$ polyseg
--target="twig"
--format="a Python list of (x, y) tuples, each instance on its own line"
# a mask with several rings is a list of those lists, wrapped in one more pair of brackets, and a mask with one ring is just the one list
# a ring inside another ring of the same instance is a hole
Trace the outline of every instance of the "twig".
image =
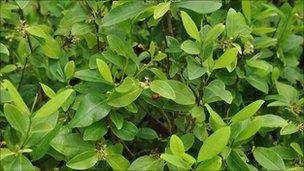
[(124, 141), (120, 141), (123, 145), (127, 151), (131, 156), (133, 159), (135, 156), (133, 152), (132, 152)]
[(172, 126), (171, 122), (166, 113), (162, 108), (159, 108), (159, 109), (163, 115), (163, 116), (166, 120), (168, 122), (169, 132), (172, 133)]

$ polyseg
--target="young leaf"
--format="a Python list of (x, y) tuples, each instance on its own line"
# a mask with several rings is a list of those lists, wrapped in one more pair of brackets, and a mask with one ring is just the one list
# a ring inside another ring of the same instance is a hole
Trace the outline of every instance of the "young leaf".
[(262, 125), (262, 121), (260, 120), (254, 120), (236, 137), (235, 142), (242, 141), (247, 139), (251, 137), (257, 133), (261, 127)]
[(72, 78), (75, 72), (75, 63), (74, 61), (70, 61), (66, 63), (64, 70), (65, 78), (68, 80)]
[(185, 151), (184, 146), (182, 141), (178, 136), (174, 135), (172, 135), (170, 139), (170, 149), (171, 151), (174, 155), (182, 157), (182, 156)]
[(160, 158), (173, 165), (184, 170), (190, 170), (191, 168), (191, 166), (181, 158), (181, 157), (170, 154), (164, 153), (165, 154), (161, 154)]
[(254, 102), (253, 102), (234, 115), (232, 116), (231, 121), (233, 123), (244, 120), (250, 117), (256, 113), (265, 101), (263, 100), (258, 100)]
[(146, 171), (156, 171), (163, 170), (164, 166), (164, 162), (160, 159), (156, 157), (148, 156), (141, 156), (132, 162), (132, 163), (128, 169), (128, 171), (133, 171), (137, 170)]
[(73, 91), (72, 89), (68, 89), (61, 92), (51, 99), (38, 110), (35, 115), (34, 118), (45, 117), (52, 114), (58, 110), (64, 103)]
[(176, 102), (176, 103), (184, 105), (188, 105), (195, 104), (195, 97), (193, 93), (189, 87), (182, 83), (178, 81), (172, 80), (167, 80), (167, 81), (174, 91), (175, 97), (176, 98), (172, 100)]
[(111, 120), (114, 124), (118, 130), (122, 128), (124, 121), (124, 119), (122, 115), (116, 112), (111, 112), (109, 116), (110, 116)]
[(195, 170), (198, 171), (205, 171), (216, 170), (220, 170), (220, 169), (222, 165), (222, 158), (218, 156), (216, 156), (211, 159), (204, 161), (199, 164)]
[(46, 85), (42, 83), (40, 83), (40, 84), (42, 88), (42, 89), (46, 95), (50, 98), (52, 98), (56, 96), (56, 94), (51, 88)]
[(92, 151), (87, 151), (79, 154), (74, 157), (68, 161), (66, 165), (70, 168), (73, 169), (79, 170), (83, 170), (88, 169), (92, 167), (97, 163), (98, 159), (98, 152), (94, 150), (90, 150)]
[(28, 115), (24, 113), (21, 112), (16, 106), (9, 104), (5, 104), (4, 107), (4, 113), (7, 120), (12, 127), (20, 132), (24, 135), (26, 135), (27, 132), (30, 124), (30, 119)]
[(1, 153), (0, 157), (0, 161), (5, 158), (9, 156), (15, 155), (15, 152), (10, 151), (8, 148), (0, 148), (0, 155)]
[(268, 170), (286, 170), (284, 162), (280, 156), (274, 151), (271, 149), (262, 147), (258, 147), (254, 150), (253, 155), (254, 157), (257, 162), (262, 166)]
[(214, 111), (208, 104), (205, 104), (205, 106), (207, 109), (209, 113), (211, 118), (218, 124), (224, 126), (227, 124), (222, 120), (221, 116)]
[(219, 59), (215, 61), (213, 68), (214, 69), (224, 68), (227, 67), (236, 59), (238, 51), (237, 48), (233, 48), (228, 50), (219, 58)]
[(130, 165), (129, 161), (123, 156), (119, 154), (115, 154), (113, 155), (106, 155), (106, 162), (111, 166), (114, 171), (119, 170), (127, 170)]
[(207, 68), (202, 67), (200, 63), (199, 63), (192, 57), (188, 57), (186, 58), (187, 62), (187, 71), (189, 79), (189, 80), (193, 80), (198, 78), (205, 74), (207, 72)]
[(170, 2), (162, 2), (155, 6), (154, 10), (154, 14), (153, 15), (154, 19), (158, 19), (162, 17), (162, 16), (166, 14), (166, 13), (170, 8)]
[(216, 156), (221, 152), (222, 152), (228, 143), (230, 136), (230, 127), (224, 127), (219, 129), (209, 136), (204, 142), (199, 151), (198, 157), (197, 162), (204, 161), (211, 159)]
[(303, 157), (303, 152), (300, 145), (298, 143), (294, 142), (293, 141), (290, 145), (299, 155)]
[(6, 89), (8, 90), (10, 97), (18, 109), (23, 113), (30, 114), (30, 112), (28, 108), (22, 99), (16, 88), (14, 86), (9, 80), (3, 80), (4, 84), (3, 84)]
[(186, 53), (194, 55), (198, 55), (200, 52), (200, 47), (197, 43), (190, 40), (188, 40), (184, 41), (181, 45), (181, 49), (185, 51)]
[(195, 0), (188, 0), (186, 1), (178, 1), (172, 4), (173, 5), (177, 7), (182, 8), (188, 9), (201, 14), (205, 14), (213, 12), (219, 9), (222, 5), (222, 3), (218, 1), (208, 0), (201, 1)]
[(119, 108), (120, 107), (124, 107), (129, 105), (139, 97), (143, 89), (137, 86), (135, 86), (135, 87), (131, 89), (127, 92), (122, 93), (116, 92), (116, 91), (109, 96), (107, 103), (108, 104), (111, 106)]
[(114, 83), (112, 77), (111, 71), (108, 65), (101, 59), (97, 59), (96, 62), (98, 69), (102, 77), (107, 81), (111, 83)]
[(181, 12), (181, 16), (184, 27), (186, 31), (190, 36), (191, 37), (198, 41), (199, 42), (201, 42), (200, 35), (198, 30), (194, 22), (191, 18), (186, 12), (182, 11)]
[(175, 99), (176, 97), (176, 95), (173, 89), (167, 81), (163, 80), (154, 80), (156, 81), (152, 81), (150, 85), (150, 89), (155, 92), (159, 94), (159, 95), (169, 99)]
[(257, 120), (261, 120), (262, 122), (262, 127), (267, 127), (272, 128), (279, 127), (283, 127), (288, 124), (287, 120), (286, 120), (279, 116), (270, 114), (266, 114), (268, 115), (256, 116), (255, 119)]

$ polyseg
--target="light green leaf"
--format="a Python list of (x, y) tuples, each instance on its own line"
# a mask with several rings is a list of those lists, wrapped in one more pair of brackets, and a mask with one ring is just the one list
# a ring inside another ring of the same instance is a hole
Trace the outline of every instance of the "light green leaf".
[(191, 168), (191, 166), (185, 161), (181, 158), (181, 157), (170, 154), (163, 153), (165, 154), (161, 154), (160, 158), (173, 165), (184, 170), (190, 170)]
[(198, 157), (197, 162), (204, 161), (211, 159), (216, 156), (225, 149), (225, 148), (228, 143), (230, 136), (230, 127), (224, 127), (219, 129), (209, 136), (204, 142), (199, 151)]
[(30, 112), (28, 108), (21, 97), (17, 90), (12, 83), (8, 80), (4, 80), (3, 82), (4, 82), (3, 86), (6, 87), (6, 88), (8, 91), (11, 99), (18, 108), (22, 113), (30, 114)]
[(227, 124), (222, 120), (221, 116), (217, 113), (207, 104), (205, 104), (205, 106), (207, 109), (209, 113), (211, 118), (218, 124), (224, 126)]
[(156, 157), (148, 156), (141, 156), (132, 162), (132, 163), (128, 169), (128, 171), (138, 171), (136, 170), (145, 171), (158, 171), (163, 170), (164, 166), (164, 162), (160, 159)]
[(186, 58), (187, 62), (187, 71), (189, 79), (189, 80), (193, 80), (200, 77), (206, 73), (207, 69), (208, 68), (203, 68), (200, 63), (199, 63), (192, 57), (188, 57)]
[(258, 147), (254, 150), (253, 155), (254, 157), (257, 162), (262, 166), (268, 170), (286, 170), (284, 162), (280, 156), (274, 151), (271, 149), (262, 147)]
[(246, 80), (249, 81), (247, 82), (257, 89), (265, 93), (268, 93), (269, 88), (267, 83), (267, 79), (265, 77), (261, 77), (257, 75), (250, 75), (246, 76)]
[(196, 159), (192, 156), (186, 153), (183, 153), (182, 155), (182, 159), (186, 161), (192, 166), (196, 161)]
[(263, 100), (258, 100), (254, 102), (253, 102), (245, 107), (240, 111), (239, 112), (232, 116), (231, 121), (233, 123), (244, 120), (250, 117), (256, 113), (265, 101)]
[(45, 117), (52, 114), (58, 110), (64, 103), (73, 91), (72, 89), (68, 89), (61, 92), (51, 99), (38, 110), (35, 115), (34, 118)]
[(160, 96), (170, 99), (175, 99), (176, 97), (176, 95), (173, 89), (167, 81), (163, 80), (155, 80), (150, 83), (150, 89), (155, 92), (159, 94)]
[(216, 170), (220, 170), (222, 163), (222, 158), (218, 156), (216, 156), (211, 159), (204, 161), (199, 164), (195, 170), (198, 171), (205, 171)]
[(126, 20), (131, 19), (137, 15), (145, 10), (147, 6), (143, 1), (130, 1), (132, 2), (127, 2), (114, 8), (107, 13), (106, 14), (103, 18), (102, 21), (102, 27), (109, 26), (122, 22)]
[(9, 51), (5, 45), (1, 43), (0, 44), (0, 53), (5, 54), (8, 56), (9, 56)]
[(210, 44), (208, 43), (213, 43), (213, 41), (219, 37), (225, 29), (225, 26), (221, 23), (220, 23), (216, 25), (207, 32), (205, 38), (204, 36), (204, 41), (203, 41), (205, 45)]
[(11, 151), (7, 148), (0, 148), (0, 155), (1, 153), (0, 157), (0, 161), (5, 158), (9, 156), (15, 155), (15, 153)]
[(234, 150), (232, 150), (229, 155), (226, 161), (228, 166), (228, 169), (231, 170), (238, 170), (247, 171), (251, 170), (247, 164), (242, 158), (238, 152)]
[(7, 120), (12, 127), (20, 132), (24, 135), (26, 135), (27, 132), (30, 124), (30, 119), (28, 115), (20, 111), (16, 106), (9, 104), (5, 104), (4, 107), (4, 113)]
[(276, 83), (276, 87), (279, 94), (286, 98), (289, 102), (292, 101), (297, 101), (298, 97), (298, 92), (295, 88), (291, 86), (277, 81)]
[(249, 1), (242, 1), (242, 11), (247, 20), (247, 22), (248, 20), (250, 24), (251, 18), (251, 2)]
[(193, 38), (199, 42), (201, 42), (200, 35), (198, 30), (194, 22), (191, 18), (186, 12), (182, 11), (181, 12), (181, 16), (184, 27), (186, 31), (189, 35), (189, 36)]
[(262, 125), (262, 121), (260, 120), (253, 120), (255, 121), (251, 121), (247, 127), (236, 137), (235, 142), (242, 141), (247, 139), (253, 136), (258, 132)]
[(290, 144), (290, 145), (299, 155), (303, 157), (303, 152), (300, 145), (298, 143), (294, 142), (293, 142), (291, 143)]
[(213, 68), (214, 69), (218, 69), (227, 67), (236, 59), (238, 52), (237, 48), (232, 48), (228, 50), (222, 55), (221, 55), (219, 59), (215, 61)]
[(70, 61), (66, 63), (64, 70), (65, 78), (68, 80), (72, 78), (75, 72), (75, 63), (74, 61)]
[(288, 124), (287, 120), (286, 120), (279, 116), (270, 114), (265, 114), (267, 115), (257, 116), (256, 115), (255, 120), (261, 120), (262, 122), (262, 127), (274, 128), (277, 127), (283, 127), (287, 125)]
[(174, 135), (172, 135), (170, 139), (170, 149), (171, 151), (174, 155), (182, 157), (182, 156), (185, 151), (184, 146), (182, 141), (178, 136)]
[(280, 131), (280, 135), (287, 135), (295, 133), (299, 131), (300, 129), (300, 127), (299, 126), (292, 123), (289, 123), (283, 127)]
[(162, 17), (162, 16), (166, 14), (166, 13), (170, 8), (170, 4), (172, 3), (168, 2), (162, 2), (155, 6), (154, 10), (154, 14), (153, 15), (154, 19), (157, 19)]
[(98, 155), (97, 151), (93, 150), (89, 151), (87, 151), (79, 154), (74, 157), (68, 161), (66, 165), (70, 168), (73, 169), (79, 170), (83, 170), (88, 169), (92, 167), (97, 163), (98, 159)]
[(77, 36), (86, 34), (90, 32), (91, 32), (92, 29), (90, 24), (86, 23), (76, 23), (74, 24), (73, 25), (71, 30), (71, 34), (74, 35), (76, 35)]
[(171, 80), (167, 80), (167, 83), (171, 86), (174, 91), (175, 97), (176, 98), (172, 100), (179, 104), (188, 105), (195, 104), (195, 97), (193, 93), (190, 88), (183, 83), (179, 82), (180, 81)]
[(131, 122), (127, 121), (125, 121), (122, 128), (118, 130), (117, 128), (112, 126), (111, 129), (114, 134), (119, 138), (125, 141), (132, 141), (135, 137), (138, 132), (138, 128)]
[(42, 83), (40, 83), (41, 86), (44, 93), (50, 98), (52, 98), (56, 96), (56, 94), (51, 88), (46, 85)]
[(105, 62), (101, 59), (96, 59), (96, 63), (99, 71), (101, 75), (105, 80), (109, 82), (114, 83), (112, 77), (111, 71), (109, 67), (106, 62)]
[(116, 155), (106, 155), (106, 159), (107, 163), (111, 166), (114, 171), (121, 170), (127, 170), (130, 165), (129, 161), (123, 156), (119, 154), (114, 154)]
[(84, 96), (83, 96), (79, 106), (75, 114), (75, 115), (70, 122), (70, 126), (73, 127), (83, 127), (91, 125), (91, 124), (100, 120), (106, 116), (107, 116), (110, 111), (111, 107), (106, 104), (106, 98), (104, 95), (98, 94), (90, 93)]
[(184, 41), (181, 45), (181, 49), (185, 51), (186, 53), (194, 55), (198, 55), (200, 52), (200, 47), (198, 43), (197, 45), (197, 43), (190, 40), (188, 40)]
[(138, 87), (138, 82), (139, 84), (138, 80), (136, 80), (132, 77), (126, 77), (123, 81), (119, 86), (115, 88), (116, 91), (120, 93), (125, 93), (131, 90), (131, 89), (136, 87), (137, 85)]
[(201, 1), (195, 0), (186, 0), (188, 1), (174, 2), (173, 5), (177, 7), (182, 8), (188, 9), (201, 14), (205, 14), (213, 12), (219, 9), (222, 5), (222, 3), (218, 1), (210, 0), (205, 0)]
[(137, 86), (135, 86), (135, 87), (131, 89), (127, 92), (123, 93), (116, 92), (116, 91), (109, 96), (107, 103), (108, 104), (111, 106), (116, 107), (124, 107), (129, 105), (139, 97), (143, 89)]
[(229, 91), (225, 89), (225, 84), (221, 80), (217, 79), (209, 83), (207, 87), (206, 86), (204, 96), (203, 98), (205, 102), (210, 103), (216, 101), (223, 100), (228, 103), (230, 104), (231, 103), (233, 99), (232, 95)]
[(59, 59), (60, 57), (61, 51), (61, 47), (60, 47), (58, 42), (53, 37), (48, 35), (48, 36), (45, 37), (45, 41), (42, 43), (41, 47), (43, 51), (44, 54), (48, 57), (54, 59)]

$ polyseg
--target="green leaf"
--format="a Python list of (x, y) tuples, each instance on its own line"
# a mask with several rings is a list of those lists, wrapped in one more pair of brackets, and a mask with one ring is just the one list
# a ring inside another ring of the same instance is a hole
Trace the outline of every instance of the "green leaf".
[(131, 89), (136, 87), (137, 85), (138, 87), (138, 82), (139, 84), (138, 80), (136, 80), (132, 77), (126, 77), (123, 81), (119, 86), (115, 88), (116, 91), (120, 93), (125, 93), (131, 90)]
[(277, 127), (283, 127), (288, 124), (287, 120), (286, 120), (279, 116), (270, 114), (265, 114), (267, 115), (257, 116), (256, 115), (255, 120), (261, 120), (262, 122), (262, 127), (274, 128)]
[(125, 141), (132, 141), (135, 137), (138, 132), (138, 128), (131, 122), (127, 121), (125, 121), (122, 128), (118, 130), (117, 128), (112, 126), (111, 129), (114, 134), (121, 139)]
[(129, 105), (139, 97), (143, 89), (137, 86), (135, 86), (127, 92), (123, 93), (116, 92), (116, 91), (109, 96), (107, 103), (108, 104), (111, 106), (119, 108), (120, 107), (124, 107)]
[(246, 80), (254, 87), (259, 90), (265, 93), (268, 93), (269, 88), (267, 83), (267, 79), (264, 78), (256, 75), (248, 75), (250, 76), (246, 76)]
[(209, 113), (211, 118), (218, 124), (222, 126), (225, 126), (226, 124), (218, 113), (217, 113), (207, 104), (205, 104), (205, 106), (207, 109)]
[(118, 54), (125, 57), (127, 56), (127, 52), (125, 47), (126, 42), (124, 41), (119, 37), (115, 35), (108, 35), (107, 38), (109, 45), (112, 48), (110, 49), (114, 51)]
[(225, 149), (225, 148), (228, 143), (230, 136), (230, 127), (224, 127), (219, 129), (209, 136), (204, 142), (199, 151), (198, 157), (197, 162), (204, 161), (211, 159), (216, 156)]
[(182, 155), (183, 155), (185, 151), (184, 146), (182, 141), (178, 136), (174, 135), (172, 135), (170, 139), (170, 149), (171, 151), (174, 155), (182, 157)]
[(184, 41), (181, 45), (181, 49), (185, 51), (186, 53), (194, 55), (198, 55), (200, 52), (200, 47), (198, 43), (197, 45), (197, 43), (190, 40), (188, 40)]
[(173, 90), (175, 95), (175, 99), (172, 100), (179, 104), (188, 105), (195, 104), (195, 97), (193, 93), (189, 87), (182, 83), (178, 81), (172, 80), (167, 80), (167, 83), (171, 86)]
[(27, 159), (24, 155), (20, 154), (18, 154), (18, 155), (14, 157), (10, 164), (9, 168), (4, 170), (13, 170), (15, 171), (19, 170), (17, 171), (21, 170), (19, 171), (26, 170), (36, 170), (36, 169), (29, 160), (30, 159)]
[(155, 80), (150, 83), (150, 88), (152, 91), (157, 93), (161, 96), (169, 99), (175, 99), (176, 97), (176, 95), (173, 89), (167, 81), (163, 80)]
[(247, 22), (248, 20), (250, 24), (251, 18), (251, 2), (249, 1), (242, 1), (242, 11), (247, 20)]
[(223, 100), (228, 103), (230, 104), (231, 103), (233, 99), (232, 95), (229, 91), (225, 89), (225, 84), (221, 80), (217, 79), (209, 83), (207, 87), (206, 86), (204, 96), (203, 98), (205, 102), (210, 103), (216, 101)]
[(238, 170), (247, 171), (251, 170), (245, 161), (243, 160), (238, 152), (234, 150), (232, 150), (229, 155), (226, 161), (228, 166), (228, 169), (231, 170)]
[(216, 170), (220, 170), (222, 163), (222, 158), (218, 156), (216, 156), (211, 159), (204, 161), (199, 164), (195, 170), (198, 171), (205, 171)]
[(127, 2), (112, 9), (103, 17), (101, 26), (109, 26), (122, 22), (126, 20), (131, 19), (139, 14), (145, 10), (147, 6), (143, 1), (130, 1), (132, 2)]
[(252, 43), (255, 49), (260, 49), (265, 48), (276, 45), (277, 43), (277, 39), (264, 36), (262, 37), (255, 37), (252, 41)]
[(8, 91), (11, 99), (17, 107), (22, 113), (30, 114), (30, 112), (28, 108), (21, 97), (17, 90), (12, 83), (8, 80), (4, 80), (3, 82), (5, 83), (3, 85)]
[(221, 23), (220, 23), (216, 25), (207, 32), (203, 42), (205, 44), (204, 46), (208, 45), (207, 44), (211, 43), (219, 37), (225, 29), (225, 26)]
[(182, 155), (182, 159), (188, 162), (191, 166), (196, 162), (195, 158), (190, 155), (186, 153), (183, 153)]
[(256, 113), (265, 101), (263, 100), (258, 100), (254, 102), (253, 102), (245, 107), (240, 111), (239, 112), (232, 116), (231, 121), (233, 123), (244, 120), (250, 117)]
[(109, 113), (111, 114), (109, 115), (111, 120), (114, 124), (118, 130), (122, 128), (124, 122), (124, 118), (123, 117), (120, 113), (115, 112), (111, 112), (113, 113)]
[(139, 128), (138, 132), (136, 136), (141, 138), (149, 140), (156, 139), (158, 138), (158, 135), (156, 131), (150, 128)]
[(39, 109), (36, 113), (34, 117), (35, 118), (45, 117), (50, 115), (57, 111), (64, 103), (73, 91), (72, 89), (68, 89), (61, 92), (51, 99)]
[(154, 11), (153, 17), (154, 19), (158, 19), (162, 17), (162, 16), (166, 14), (166, 13), (170, 8), (170, 4), (172, 3), (168, 2), (162, 2), (155, 6)]
[(242, 141), (247, 139), (251, 137), (257, 133), (261, 127), (262, 125), (262, 121), (260, 120), (255, 120), (251, 122), (250, 122), (248, 126), (236, 137), (235, 142)]
[(203, 68), (199, 62), (192, 57), (188, 57), (186, 58), (187, 62), (187, 71), (189, 79), (189, 80), (193, 80), (200, 77), (206, 73), (207, 72), (207, 68)]
[(109, 82), (114, 83), (112, 77), (111, 71), (108, 65), (101, 59), (96, 59), (97, 66), (99, 71), (101, 75), (105, 80)]
[(106, 97), (103, 95), (99, 94), (89, 93), (83, 97), (77, 110), (75, 114), (75, 115), (70, 122), (70, 126), (73, 127), (83, 127), (91, 125), (91, 124), (100, 120), (106, 116), (107, 116), (111, 109), (106, 103)]
[(283, 170), (287, 169), (285, 167), (284, 161), (282, 159), (276, 152), (269, 148), (259, 147), (258, 147), (254, 150), (253, 155), (254, 157), (257, 162), (262, 166), (268, 170)]
[(44, 54), (48, 57), (54, 59), (59, 59), (61, 54), (61, 48), (58, 42), (52, 37), (48, 35), (48, 36), (45, 37), (45, 41), (42, 43), (41, 47), (43, 51)]
[(21, 112), (16, 106), (9, 104), (5, 104), (4, 107), (4, 113), (7, 120), (12, 127), (20, 132), (25, 136), (29, 128), (30, 123), (30, 119), (28, 115), (26, 114)]
[(48, 36), (48, 34), (46, 33), (43, 25), (34, 25), (27, 27), (26, 30), (28, 33), (34, 36), (36, 36), (42, 38), (47, 38)]
[(293, 87), (289, 85), (282, 83), (281, 83), (277, 81), (276, 84), (276, 86), (278, 93), (288, 100), (290, 102), (297, 101), (298, 97), (298, 91)]
[(227, 14), (226, 21), (226, 25), (227, 37), (230, 38), (236, 38), (239, 36), (245, 36), (245, 37), (249, 36), (252, 30), (251, 29), (246, 23), (245, 19), (241, 13), (237, 12), (232, 8), (230, 8)]
[(193, 38), (199, 42), (201, 42), (200, 35), (198, 30), (194, 22), (191, 18), (186, 12), (182, 11), (181, 12), (181, 16), (184, 27), (189, 36)]
[(46, 85), (42, 83), (40, 83), (42, 89), (45, 94), (50, 98), (52, 98), (56, 96), (56, 94), (51, 88)]
[(238, 52), (237, 48), (232, 48), (228, 50), (222, 55), (221, 55), (219, 59), (215, 61), (213, 68), (214, 69), (218, 69), (227, 67), (236, 59)]
[(143, 171), (156, 171), (163, 170), (164, 166), (164, 162), (160, 159), (156, 157), (150, 156), (141, 156), (132, 162), (132, 163), (128, 169), (128, 171), (134, 171), (138, 170)]
[(70, 61), (66, 63), (64, 70), (65, 78), (68, 80), (72, 78), (75, 72), (75, 63), (74, 61)]
[(188, 9), (201, 14), (205, 14), (213, 12), (219, 9), (222, 5), (222, 3), (218, 1), (210, 0), (199, 1), (195, 0), (186, 0), (188, 1), (175, 2), (173, 5), (177, 7), (182, 8)]
[(99, 121), (92, 124), (86, 128), (83, 135), (83, 139), (86, 141), (90, 140), (91, 141), (96, 141), (98, 140), (106, 134), (108, 130), (106, 123), (102, 120)]
[(94, 150), (90, 150), (92, 151), (87, 151), (79, 154), (74, 157), (68, 161), (66, 165), (70, 168), (73, 169), (79, 170), (83, 170), (88, 169), (92, 167), (97, 163), (98, 159), (98, 152)]
[(95, 148), (93, 143), (84, 141), (83, 140), (81, 135), (76, 133), (73, 133), (69, 134), (60, 134), (55, 137), (51, 142), (50, 144), (54, 149), (60, 153), (65, 155), (66, 156), (73, 156), (89, 150), (93, 150)]
[(191, 166), (181, 158), (181, 157), (170, 154), (169, 154), (163, 153), (165, 154), (161, 154), (160, 158), (173, 165), (184, 170), (190, 170), (191, 168)]
[(128, 160), (123, 156), (119, 154), (114, 154), (116, 155), (106, 155), (106, 159), (107, 163), (111, 166), (114, 171), (119, 170), (127, 170), (129, 168), (130, 164)]
[(91, 32), (92, 29), (90, 24), (84, 23), (76, 23), (72, 26), (71, 33), (72, 35), (76, 35), (77, 36), (86, 34)]
[(9, 56), (9, 51), (5, 45), (1, 43), (0, 44), (0, 53), (4, 54), (8, 56)]
[(5, 158), (9, 156), (15, 155), (15, 153), (11, 151), (7, 148), (0, 148), (0, 155), (1, 153), (0, 157), (0, 161)]
[(294, 142), (293, 142), (291, 143), (290, 144), (290, 145), (299, 155), (303, 157), (303, 152), (300, 145), (298, 143)]
[(289, 123), (283, 127), (280, 131), (280, 135), (287, 135), (295, 133), (299, 131), (300, 127), (292, 123)]

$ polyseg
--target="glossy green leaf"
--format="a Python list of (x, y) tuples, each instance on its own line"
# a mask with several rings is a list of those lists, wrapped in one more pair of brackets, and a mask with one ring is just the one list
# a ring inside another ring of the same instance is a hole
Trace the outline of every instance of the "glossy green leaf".
[(110, 111), (111, 107), (106, 104), (106, 97), (102, 95), (91, 93), (88, 94), (84, 96), (83, 96), (79, 106), (73, 118), (70, 122), (70, 126), (73, 127), (83, 127), (91, 125), (91, 124), (100, 120), (106, 116), (107, 116)]
[(109, 115), (111, 120), (114, 124), (118, 130), (122, 128), (124, 122), (124, 118), (123, 117), (120, 113), (115, 112), (111, 112), (113, 113), (109, 113), (111, 114)]
[(119, 154), (114, 154), (116, 155), (106, 155), (106, 161), (111, 167), (114, 171), (123, 170), (127, 170), (129, 168), (130, 164), (128, 160), (126, 158)]
[[(195, 103), (195, 97), (193, 93), (189, 87), (182, 83), (178, 81), (173, 80), (169, 80), (166, 82), (170, 85), (174, 92), (175, 96), (176, 97), (172, 100), (179, 104), (186, 105), (196, 104)], [(159, 94), (161, 95), (160, 92)]]
[(154, 7), (154, 12), (153, 16), (155, 20), (156, 19), (161, 18), (164, 14), (165, 16), (165, 14), (170, 8), (170, 2), (163, 2), (161, 3), (160, 3)]
[(185, 29), (189, 36), (193, 38), (199, 42), (201, 42), (201, 41), (200, 37), (199, 32), (194, 22), (191, 18), (186, 12), (182, 11), (181, 12), (181, 16), (183, 24)]
[(182, 157), (182, 156), (185, 151), (184, 146), (182, 141), (178, 136), (174, 135), (172, 135), (170, 139), (170, 149), (171, 151), (174, 155)]
[(71, 79), (73, 76), (75, 72), (75, 63), (74, 61), (70, 61), (66, 63), (64, 70), (65, 78), (67, 79)]
[(198, 55), (200, 52), (200, 47), (197, 43), (190, 40), (188, 40), (184, 41), (181, 45), (181, 49), (187, 53), (193, 55)]
[(286, 170), (284, 162), (280, 156), (274, 151), (271, 149), (262, 147), (258, 147), (254, 150), (253, 155), (254, 157), (257, 162), (262, 166), (268, 170)]
[(220, 170), (220, 169), (222, 165), (222, 158), (218, 156), (216, 156), (211, 159), (204, 161), (199, 164), (195, 170), (198, 171), (203, 171), (216, 170)]
[(229, 91), (225, 89), (225, 84), (221, 80), (217, 79), (211, 82), (206, 86), (204, 96), (203, 98), (205, 102), (210, 103), (216, 101), (223, 100), (228, 103), (230, 104), (231, 103), (233, 99), (232, 95)]
[(74, 157), (68, 161), (66, 165), (70, 168), (73, 169), (79, 170), (83, 170), (88, 169), (92, 167), (97, 163), (98, 159), (98, 152), (94, 150), (90, 150), (92, 151), (87, 151), (79, 154)]
[(155, 80), (150, 83), (150, 89), (155, 92), (157, 93), (161, 96), (169, 99), (175, 99), (176, 97), (175, 91), (174, 90), (168, 82), (163, 80)]
[(30, 114), (30, 112), (28, 108), (21, 97), (17, 90), (12, 83), (8, 80), (3, 80), (4, 84), (3, 84), (6, 88), (7, 89), (11, 99), (21, 112), (28, 114)]
[(5, 158), (9, 156), (15, 155), (15, 153), (11, 151), (7, 148), (0, 148), (0, 155), (1, 153), (0, 157), (0, 161)]
[(98, 69), (102, 77), (107, 81), (113, 83), (113, 80), (110, 68), (109, 67), (102, 59), (97, 59), (96, 61)]
[(83, 134), (83, 138), (85, 141), (92, 140), (90, 141), (94, 141), (98, 140), (106, 134), (108, 130), (106, 123), (102, 120), (99, 121), (94, 123), (87, 127), (86, 128)]
[(199, 151), (197, 162), (204, 161), (211, 159), (216, 156), (221, 152), (222, 152), (228, 143), (230, 136), (230, 127), (224, 127), (219, 129), (209, 136), (204, 142)]
[(120, 129), (115, 128), (117, 127), (111, 127), (112, 132), (118, 137), (123, 140), (126, 141), (132, 141), (135, 137), (138, 132), (138, 128), (131, 122), (127, 121), (125, 121), (122, 128)]
[(264, 100), (258, 100), (256, 101), (251, 103), (238, 112), (234, 115), (232, 116), (231, 121), (233, 123), (244, 120), (250, 117), (256, 113), (260, 108), (264, 102)]
[(207, 109), (209, 113), (211, 118), (218, 124), (223, 126), (227, 125), (226, 124), (218, 113), (217, 113), (207, 104), (205, 104), (205, 106)]
[(163, 153), (165, 154), (161, 154), (160, 158), (173, 165), (181, 169), (186, 170), (190, 170), (191, 167), (190, 164), (189, 164), (180, 157), (170, 154)]
[(257, 116), (254, 118), (257, 120), (261, 120), (262, 122), (262, 127), (267, 127), (272, 128), (279, 127), (283, 127), (288, 124), (287, 120), (286, 120), (279, 116), (270, 114), (265, 114), (267, 115)]
[(142, 156), (133, 161), (129, 168), (127, 169), (130, 171), (140, 170), (143, 171), (154, 171), (163, 170), (164, 166), (164, 162), (160, 159), (156, 157), (145, 155), (147, 156)]
[(42, 83), (40, 83), (42, 89), (46, 95), (50, 98), (52, 98), (56, 96), (56, 94), (51, 88), (46, 85)]
[(303, 152), (300, 145), (298, 143), (294, 142), (293, 141), (290, 145), (299, 155), (303, 157)]
[(73, 91), (72, 89), (68, 89), (59, 93), (54, 97), (51, 99), (38, 110), (35, 115), (34, 118), (45, 117), (52, 114), (58, 110), (64, 103)]
[(174, 4), (176, 7), (188, 9), (201, 14), (205, 14), (213, 12), (219, 9), (222, 5), (222, 3), (218, 1), (210, 0), (199, 1), (195, 0), (189, 0), (185, 1), (179, 1), (174, 3)]
[(233, 48), (228, 50), (224, 53), (224, 54), (220, 56), (218, 60), (216, 60), (214, 64), (213, 69), (217, 69), (224, 68), (228, 66), (236, 59), (238, 52), (239, 51), (235, 48)]
[(158, 138), (158, 135), (156, 131), (150, 128), (139, 128), (138, 132), (136, 136), (141, 138), (149, 140), (156, 139)]
[(250, 122), (246, 128), (236, 137), (235, 142), (242, 141), (247, 139), (255, 135), (259, 130), (262, 126), (262, 121), (260, 120), (255, 120), (251, 122)]
[(4, 113), (7, 120), (12, 127), (20, 132), (24, 135), (26, 135), (30, 125), (30, 120), (29, 116), (24, 113), (21, 112), (16, 106), (9, 104), (5, 104), (4, 107)]
[(228, 169), (231, 170), (242, 170), (247, 171), (251, 170), (247, 164), (237, 151), (233, 150), (232, 150), (229, 155), (226, 161), (228, 166)]
[(135, 86), (135, 87), (131, 89), (127, 92), (121, 93), (115, 91), (115, 92), (110, 95), (107, 101), (107, 104), (114, 107), (124, 107), (129, 105), (139, 97), (143, 89), (138, 86)]

